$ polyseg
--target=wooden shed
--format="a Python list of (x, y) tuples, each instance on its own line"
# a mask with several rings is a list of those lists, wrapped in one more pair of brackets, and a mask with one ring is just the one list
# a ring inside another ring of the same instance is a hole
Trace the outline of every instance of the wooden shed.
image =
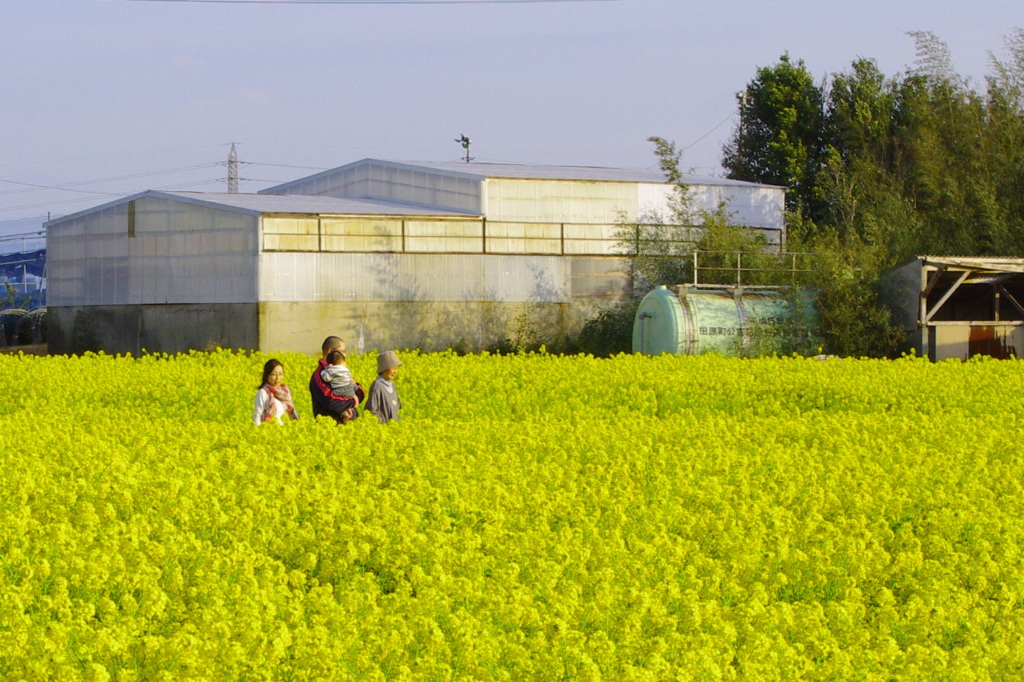
[(886, 274), (881, 281), (882, 295), (893, 311), (895, 320), (907, 332), (912, 350), (935, 361), (957, 358), (965, 360), (978, 354), (999, 358), (1024, 357), (1024, 258), (919, 256)]

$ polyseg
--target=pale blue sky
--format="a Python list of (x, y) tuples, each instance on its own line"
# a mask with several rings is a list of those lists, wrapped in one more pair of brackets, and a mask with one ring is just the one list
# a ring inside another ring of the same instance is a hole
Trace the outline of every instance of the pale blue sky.
[(932, 31), (949, 45), (957, 71), (979, 82), (988, 71), (989, 53), (1003, 58), (1004, 38), (1024, 23), (1021, 0), (968, 3), (937, 0), (834, 2), (799, 0), (773, 2), (653, 0), (448, 4), (254, 4), (109, 0), (0, 0), (0, 131), (0, 221), (71, 213), (144, 189), (225, 190), (228, 147), (235, 142), (243, 164), (241, 191), (250, 191), (367, 157), (401, 160), (458, 160), (464, 151), (453, 139), (464, 133), (474, 141), (470, 152), (480, 161), (642, 167), (656, 165), (647, 136), (661, 135), (687, 148), (683, 164), (705, 175), (720, 175), (720, 149), (735, 124), (735, 93), (786, 50), (819, 78), (844, 69), (857, 57), (873, 57), (888, 76), (914, 65), (914, 43), (906, 31)]

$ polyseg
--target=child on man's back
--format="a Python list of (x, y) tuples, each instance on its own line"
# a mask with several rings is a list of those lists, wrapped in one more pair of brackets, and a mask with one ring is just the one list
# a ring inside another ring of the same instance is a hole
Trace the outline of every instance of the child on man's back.
[(343, 352), (336, 350), (329, 353), (326, 357), (327, 366), (321, 372), (321, 379), (331, 387), (333, 394), (341, 397), (350, 398), (355, 396), (355, 384), (350, 371), (346, 364), (346, 356)]

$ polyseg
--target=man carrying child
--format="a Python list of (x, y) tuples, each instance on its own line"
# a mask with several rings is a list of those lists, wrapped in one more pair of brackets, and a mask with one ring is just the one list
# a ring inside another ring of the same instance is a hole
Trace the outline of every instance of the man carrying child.
[[(328, 336), (322, 344), (323, 356), (312, 376), (309, 385), (314, 416), (327, 416), (332, 418), (341, 425), (358, 417), (358, 405), (365, 397), (365, 393), (361, 385), (354, 381), (345, 363), (346, 343), (338, 336)], [(335, 392), (332, 382), (337, 378), (340, 394)]]

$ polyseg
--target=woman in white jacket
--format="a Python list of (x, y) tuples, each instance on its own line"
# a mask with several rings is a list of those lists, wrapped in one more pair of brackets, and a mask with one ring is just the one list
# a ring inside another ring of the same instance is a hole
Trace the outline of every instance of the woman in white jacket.
[(294, 406), (290, 389), (283, 383), (284, 371), (282, 363), (275, 359), (270, 359), (264, 366), (262, 383), (255, 397), (254, 406), (253, 420), (256, 425), (268, 422), (275, 421), (280, 424), (286, 415), (291, 419), (298, 419)]

